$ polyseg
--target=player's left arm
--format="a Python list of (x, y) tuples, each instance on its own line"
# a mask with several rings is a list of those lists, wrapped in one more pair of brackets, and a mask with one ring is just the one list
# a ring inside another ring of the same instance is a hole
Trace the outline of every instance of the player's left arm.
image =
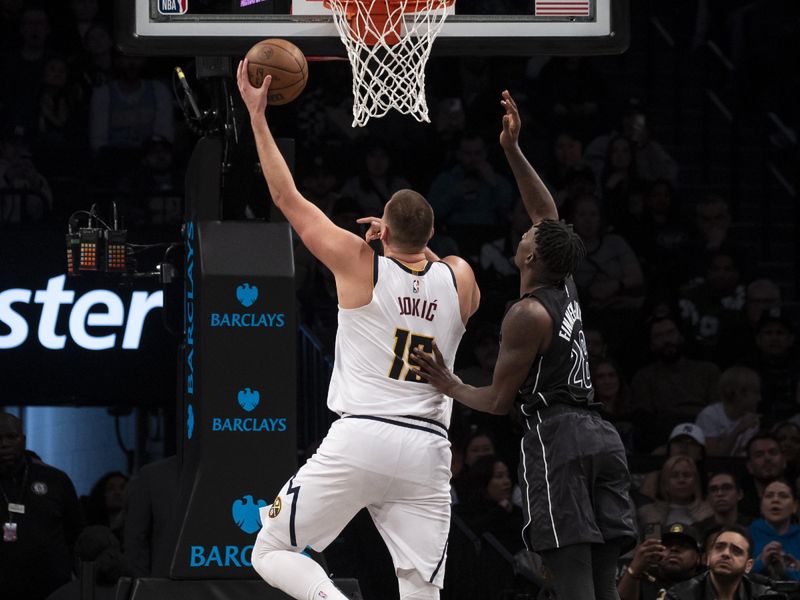
[(438, 347), (434, 344), (432, 355), (417, 349), (413, 350), (413, 366), (434, 388), (473, 409), (494, 414), (507, 414), (511, 408), (519, 390), (536, 358), (546, 347), (549, 342), (552, 328), (552, 320), (544, 307), (536, 300), (526, 300), (517, 303), (510, 309), (503, 321), (501, 343), (491, 385), (482, 387), (476, 387), (465, 384), (447, 368)]
[(274, 203), (297, 233), (310, 252), (337, 275), (352, 269), (355, 260), (371, 266), (372, 250), (366, 242), (357, 236), (335, 225), (322, 210), (304, 197), (297, 188), (289, 168), (280, 152), (269, 128), (265, 114), (271, 76), (267, 76), (259, 89), (251, 85), (247, 73), (247, 58), (239, 64), (237, 72), (238, 87), (249, 113), (261, 167)]

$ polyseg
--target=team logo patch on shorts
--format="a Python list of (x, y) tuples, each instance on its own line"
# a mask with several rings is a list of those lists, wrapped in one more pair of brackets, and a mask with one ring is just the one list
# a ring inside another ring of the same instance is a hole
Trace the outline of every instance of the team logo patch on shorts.
[(280, 497), (277, 497), (270, 508), (268, 514), (269, 518), (276, 518), (280, 514), (282, 507), (282, 502)]

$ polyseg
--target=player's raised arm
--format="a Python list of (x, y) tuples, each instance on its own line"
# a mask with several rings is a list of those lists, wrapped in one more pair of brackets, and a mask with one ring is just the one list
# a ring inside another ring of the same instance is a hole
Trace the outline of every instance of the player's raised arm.
[(503, 127), (500, 137), (500, 142), (513, 173), (525, 207), (534, 224), (538, 224), (544, 219), (558, 219), (558, 214), (556, 206), (551, 194), (541, 179), (522, 152), (518, 144), (519, 133), (521, 128), (521, 121), (517, 107), (509, 92), (506, 90), (502, 92), (501, 104), (506, 112), (502, 120)]
[(280, 152), (268, 126), (265, 113), (271, 76), (267, 76), (259, 89), (250, 83), (247, 73), (247, 58), (239, 63), (237, 74), (238, 87), (249, 113), (261, 167), (274, 203), (287, 219), (311, 253), (322, 262), (336, 275), (346, 271), (351, 274), (355, 263), (363, 262), (366, 268), (371, 269), (372, 251), (368, 244), (353, 234), (337, 226), (315, 205), (304, 197), (297, 188), (289, 168)]

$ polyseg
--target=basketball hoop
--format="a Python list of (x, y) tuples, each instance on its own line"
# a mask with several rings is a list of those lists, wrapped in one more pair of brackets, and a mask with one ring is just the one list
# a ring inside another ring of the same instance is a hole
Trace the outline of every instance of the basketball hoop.
[(332, 11), (335, 25), (346, 48), (353, 72), (353, 126), (364, 126), (370, 117), (381, 118), (391, 109), (411, 115), (419, 121), (430, 122), (426, 100), (424, 72), (434, 39), (440, 32), (447, 14), (447, 9), (456, 0), (324, 0), (323, 4)]

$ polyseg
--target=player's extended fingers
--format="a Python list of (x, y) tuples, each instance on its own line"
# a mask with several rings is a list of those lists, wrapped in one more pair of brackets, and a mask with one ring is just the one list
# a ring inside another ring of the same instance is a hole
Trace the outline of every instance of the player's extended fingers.
[(433, 353), (436, 359), (437, 364), (442, 365), (440, 366), (445, 366), (445, 362), (443, 356), (440, 351), (437, 344), (434, 342), (432, 343)]
[(356, 219), (356, 222), (360, 224), (367, 224), (365, 223), (374, 224), (380, 224), (381, 221), (380, 218), (374, 217), (364, 217)]
[(509, 91), (505, 89), (503, 95), (511, 107), (515, 112), (518, 110), (515, 102)]
[[(412, 348), (412, 355), (414, 360), (416, 364), (428, 372), (430, 372), (430, 368), (435, 367), (434, 358), (432, 354), (428, 354), (418, 347)], [(427, 370), (424, 368), (427, 367)]]

